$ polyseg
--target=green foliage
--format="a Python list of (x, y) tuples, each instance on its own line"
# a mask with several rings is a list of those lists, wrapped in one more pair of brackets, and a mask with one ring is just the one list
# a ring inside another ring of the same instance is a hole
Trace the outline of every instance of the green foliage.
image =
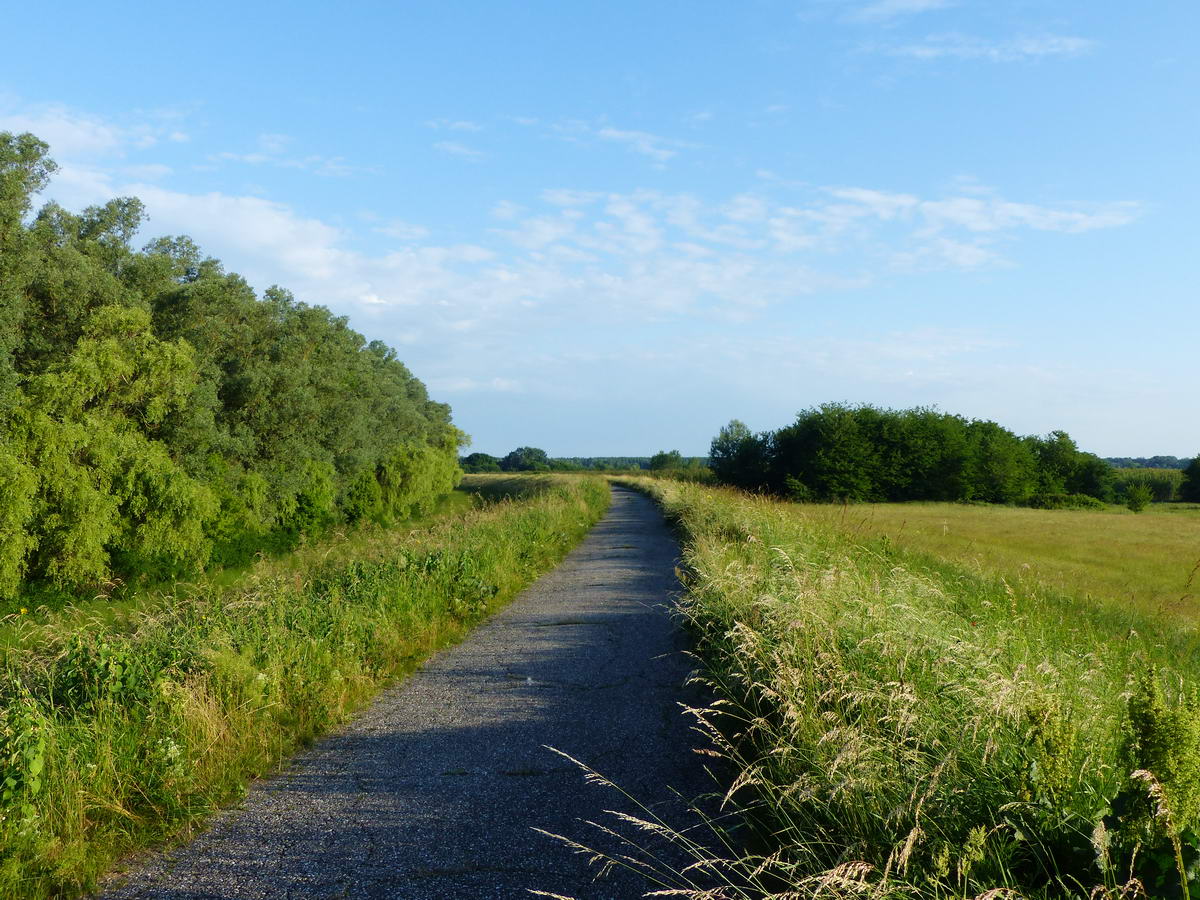
[(711, 443), (709, 457), (709, 466), (719, 481), (746, 489), (760, 488), (764, 485), (770, 460), (770, 434), (753, 434), (743, 422), (735, 419), (721, 429)]
[(683, 457), (678, 450), (672, 450), (670, 451), (660, 451), (652, 456), (649, 461), (648, 468), (651, 470), (659, 470), (683, 467), (684, 463)]
[[(1181, 621), (1055, 591), (1032, 579), (1012, 582), (897, 548), (891, 541), (866, 538), (857, 527), (828, 528), (811, 511), (737, 493), (643, 480), (635, 485), (656, 495), (684, 531), (688, 590), (681, 604), (717, 703), (699, 717), (719, 752), (736, 768), (729, 796), (749, 806), (757, 853), (715, 865), (736, 884), (769, 881), (778, 895), (959, 898), (1172, 897), (1200, 896), (1200, 646), (1189, 616)], [(814, 887), (841, 884), (850, 869), (857, 880), (845, 894)]]
[(1188, 465), (1189, 459), (1182, 459), (1169, 455), (1159, 455), (1148, 458), (1106, 458), (1102, 460), (1115, 468), (1162, 468), (1183, 469)]
[(713, 473), (724, 483), (750, 490), (766, 490), (779, 495), (818, 501), (977, 501), (1021, 505), (1037, 498), (1085, 495), (1101, 502), (1112, 498), (1113, 470), (1099, 457), (1079, 451), (1068, 435), (1057, 431), (1043, 438), (1021, 438), (993, 422), (972, 420), (924, 408), (895, 410), (831, 403), (800, 412), (794, 423), (776, 431), (754, 435), (736, 419), (714, 439), (711, 451)]
[(1108, 508), (1104, 502), (1087, 494), (1047, 493), (1039, 493), (1033, 495), (1028, 501), (1027, 506), (1037, 509), (1084, 509), (1103, 510)]
[(1112, 470), (1113, 478), (1114, 496), (1117, 501), (1124, 502), (1130, 489), (1140, 484), (1150, 491), (1152, 502), (1163, 503), (1181, 499), (1186, 478), (1185, 473), (1182, 469), (1170, 468), (1140, 468), (1129, 467)]
[(524, 471), (546, 471), (550, 470), (549, 459), (544, 449), (530, 447), (520, 447), (507, 454), (499, 463), (500, 469), (505, 472)]
[(1189, 891), (1200, 890), (1200, 842), (1195, 831), (1200, 823), (1200, 699), (1194, 691), (1168, 700), (1158, 671), (1153, 665), (1140, 673), (1128, 702), (1128, 719), (1122, 751), (1122, 768), (1130, 773), (1128, 783), (1112, 801), (1112, 812), (1104, 822), (1112, 833), (1111, 850), (1115, 863), (1134, 872), (1156, 897), (1183, 897), (1182, 882), (1187, 882)]
[(501, 471), (500, 459), (485, 453), (475, 452), (460, 459), (460, 464), (466, 473), (476, 473), (497, 472)]
[(1200, 502), (1200, 455), (1191, 460), (1183, 470), (1184, 479), (1180, 487), (1180, 498), (1190, 502)]
[(341, 722), (385, 683), (409, 670), (560, 560), (607, 508), (609, 490), (599, 479), (524, 479), (524, 497), (477, 505), (417, 528), (360, 530), (349, 538), (319, 542), (281, 561), (262, 560), (244, 581), (224, 589), (202, 584), (142, 599), (116, 619), (85, 609), (11, 617), (3, 623), (0, 656), (0, 896), (46, 897), (85, 894), (105, 870), (128, 853), (190, 829), (315, 736)]
[(1153, 501), (1153, 495), (1151, 489), (1147, 484), (1141, 483), (1133, 483), (1125, 490), (1125, 502), (1127, 507), (1134, 513), (1140, 513)]
[(44, 187), (54, 168), (41, 141), (0, 132), (0, 479), (0, 599), (45, 583), (76, 592), (99, 590), (120, 580), (167, 577), (195, 571), (214, 558), (220, 562), (245, 560), (258, 549), (287, 545), (339, 522), (389, 522), (426, 509), (458, 482), (457, 449), (465, 438), (450, 422), (449, 407), (430, 401), (424, 387), (383, 343), (370, 343), (323, 307), (306, 305), (276, 286), (259, 298), (239, 276), (227, 274), (185, 237), (163, 237), (135, 252), (129, 244), (145, 217), (136, 198), (118, 198), (75, 215), (50, 202), (29, 222), (32, 194)]

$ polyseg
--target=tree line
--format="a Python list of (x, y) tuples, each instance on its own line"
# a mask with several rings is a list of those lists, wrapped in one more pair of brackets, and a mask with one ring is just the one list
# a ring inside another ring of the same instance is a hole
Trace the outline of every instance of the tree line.
[(1158, 455), (1151, 457), (1105, 457), (1105, 461), (1111, 464), (1116, 469), (1167, 469), (1184, 470), (1192, 460), (1186, 458), (1179, 458), (1172, 455)]
[[(969, 501), (1049, 507), (1097, 505), (1115, 500), (1118, 483), (1112, 465), (1097, 456), (1080, 450), (1066, 432), (1056, 431), (1044, 436), (1019, 436), (994, 422), (971, 419), (926, 408), (895, 410), (866, 405), (831, 403), (801, 411), (794, 422), (775, 431), (753, 433), (739, 420), (730, 421), (711, 442), (710, 465), (719, 481), (745, 489), (766, 491), (798, 500), (831, 501)], [(1175, 496), (1200, 500), (1200, 457), (1186, 470)]]
[(502, 457), (476, 451), (460, 458), (460, 464), (467, 473), (474, 473), (535, 471), (533, 472), (611, 471), (648, 470), (652, 471), (677, 470), (688, 472), (706, 470), (706, 459), (699, 457), (684, 457), (678, 450), (660, 451), (649, 457), (550, 457), (543, 449), (532, 447), (519, 447)]
[(165, 578), (196, 571), (211, 561), (238, 562), (262, 548), (294, 545), (301, 535), (338, 523), (395, 521), (429, 505), (461, 477), (456, 454), (465, 437), (452, 425), (448, 406), (430, 400), (424, 387), (382, 342), (369, 342), (326, 308), (304, 304), (277, 286), (258, 297), (245, 281), (204, 255), (188, 237), (162, 237), (136, 251), (130, 244), (145, 219), (141, 202), (125, 197), (74, 214), (51, 202), (34, 213), (33, 198), (56, 170), (46, 144), (29, 134), (0, 133), (0, 597), (39, 583), (79, 592), (131, 577)]

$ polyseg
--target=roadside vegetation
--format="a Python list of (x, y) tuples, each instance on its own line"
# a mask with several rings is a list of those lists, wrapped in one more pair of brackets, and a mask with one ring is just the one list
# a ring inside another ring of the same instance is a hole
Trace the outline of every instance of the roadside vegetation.
[(283, 288), (269, 287), (261, 296), (182, 236), (161, 237), (137, 251), (130, 244), (146, 218), (137, 198), (120, 198), (75, 214), (51, 202), (34, 213), (33, 201), (57, 169), (36, 137), (0, 132), (0, 599), (17, 608), (116, 591), (123, 585), (192, 577), (208, 567), (245, 564), (261, 551), (287, 551), (330, 529), (369, 521), (386, 525), (429, 510), (460, 478), (456, 451), (466, 438), (451, 424), (449, 407), (429, 400), (425, 388), (382, 342), (368, 342), (327, 309), (299, 302)]
[(159, 593), (146, 592), (117, 606), (100, 598), (59, 609), (20, 609), (0, 621), (0, 896), (39, 897), (82, 892), (129, 850), (185, 835), (212, 812), (241, 793), (249, 779), (270, 771), (297, 748), (343, 720), (385, 683), (409, 671), (432, 651), (459, 636), (562, 558), (608, 507), (608, 486), (598, 478), (535, 477), (496, 486), (480, 475), (467, 484), (488, 498), (410, 527), (386, 529), (370, 526), (310, 544), (287, 556), (263, 559), (232, 584), (179, 582)]
[[(695, 879), (725, 882), (724, 896), (925, 898), (1200, 897), (1200, 637), (1192, 611), (1150, 611), (1135, 605), (1096, 602), (1032, 578), (1009, 578), (904, 549), (896, 541), (830, 520), (829, 512), (727, 490), (641, 478), (625, 482), (656, 496), (685, 540), (686, 590), (680, 608), (694, 634), (704, 676), (721, 699), (699, 721), (738, 771), (727, 796), (745, 809), (757, 835), (750, 856), (698, 864)], [(1104, 523), (1167, 521), (1187, 527), (1186, 517), (1097, 516)]]

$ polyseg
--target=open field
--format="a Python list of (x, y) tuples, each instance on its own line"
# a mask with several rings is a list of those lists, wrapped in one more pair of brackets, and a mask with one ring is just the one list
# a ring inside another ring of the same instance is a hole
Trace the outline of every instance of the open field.
[[(762, 853), (717, 867), (744, 897), (794, 889), (796, 897), (949, 898), (1182, 897), (1181, 872), (1193, 897), (1200, 896), (1200, 700), (1200, 635), (1190, 622), (1060, 592), (1028, 579), (1018, 582), (907, 550), (805, 508), (730, 491), (632, 479), (626, 482), (656, 496), (683, 533), (688, 574), (682, 609), (693, 631), (706, 678), (722, 700), (706, 714), (715, 746), (740, 772), (729, 791), (758, 824)], [(1152, 519), (1191, 526), (1187, 517), (1163, 515)]]
[(120, 854), (174, 836), (179, 836), (241, 792), (248, 779), (274, 768), (296, 748), (343, 720), (389, 680), (402, 675), (557, 563), (607, 508), (609, 491), (600, 479), (545, 482), (521, 499), (482, 503), (413, 527), (367, 530), (302, 549), (292, 558), (262, 561), (235, 585), (179, 584), (177, 591), (110, 608), (99, 602), (6, 617), (7, 643), (0, 652), (0, 896), (49, 896), (85, 890)]
[(1104, 510), (1051, 510), (945, 503), (905, 503), (901, 504), (802, 505), (803, 514), (859, 538), (885, 537), (899, 546), (962, 563), (977, 571), (1002, 575), (1008, 579), (1146, 611), (1198, 619), (1200, 611), (1200, 506), (1189, 504), (1155, 504), (1139, 515), (1118, 506)]

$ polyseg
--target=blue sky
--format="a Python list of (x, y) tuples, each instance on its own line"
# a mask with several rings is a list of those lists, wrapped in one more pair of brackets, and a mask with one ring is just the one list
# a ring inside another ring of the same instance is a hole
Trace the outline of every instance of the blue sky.
[(1195, 397), (1200, 119), (1197, 115), (1199, 5), (1002, 0), (772, 0), (661, 2), (218, 3), (24, 5), (5, 11), (9, 40), (0, 74), (0, 130), (31, 131), (48, 141), (62, 169), (44, 196), (74, 208), (133, 193), (149, 208), (145, 237), (185, 233), (260, 289), (275, 282), (349, 317), (358, 331), (391, 344), (485, 453), (533, 444), (555, 455), (648, 454), (663, 448), (701, 455), (720, 426), (736, 416), (757, 430), (785, 425), (799, 410), (831, 399), (894, 406), (931, 405), (1033, 434), (1061, 428), (1102, 456), (1200, 453)]

